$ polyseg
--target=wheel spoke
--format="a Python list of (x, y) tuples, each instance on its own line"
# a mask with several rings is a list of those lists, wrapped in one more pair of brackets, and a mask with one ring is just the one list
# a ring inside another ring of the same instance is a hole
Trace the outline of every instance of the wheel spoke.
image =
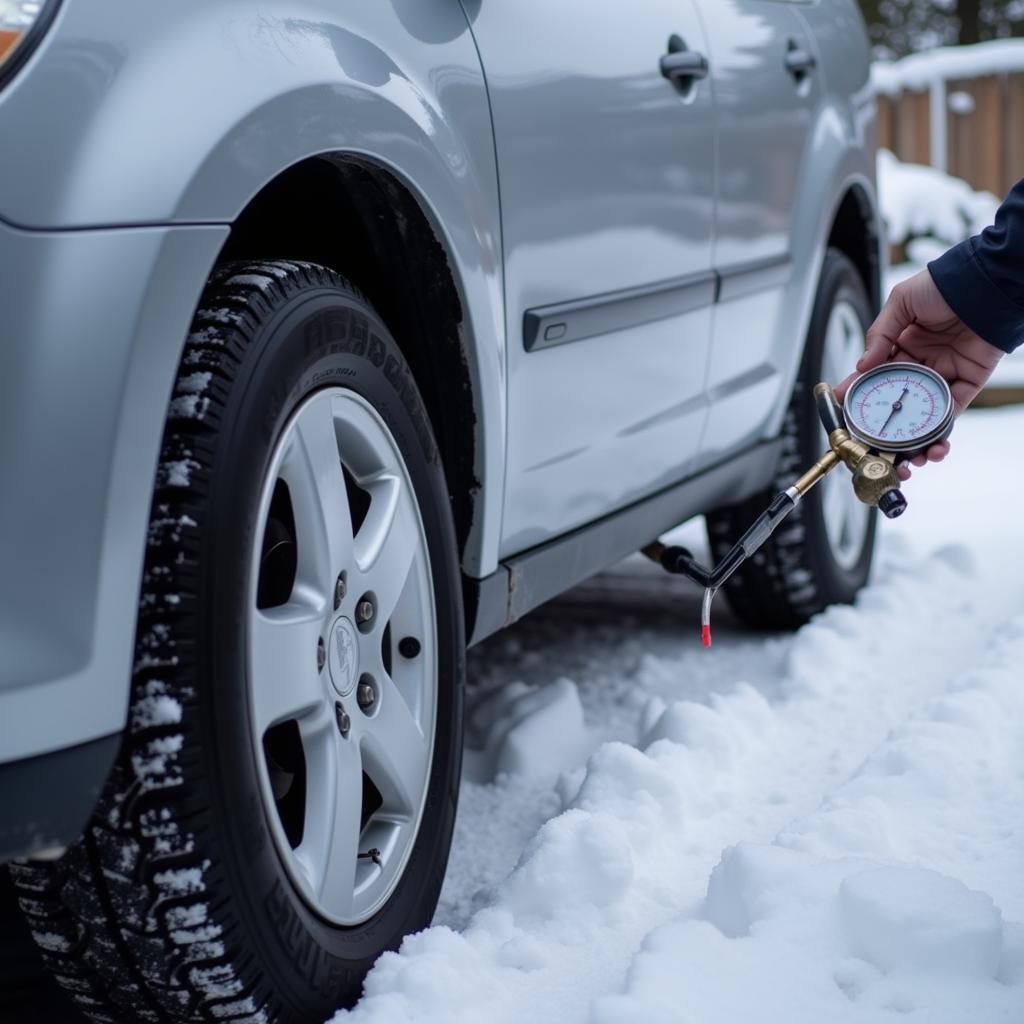
[(281, 475), (289, 487), (297, 535), (298, 563), (297, 580), (313, 586), (323, 594), (331, 593), (338, 574), (350, 564), (352, 556), (352, 524), (331, 401), (328, 395), (310, 403), (295, 423), (295, 441), (281, 468)]
[(351, 912), (354, 893), (361, 826), (363, 782), (359, 743), (336, 736), (334, 745), (335, 757), (335, 768), (325, 786), (330, 796), (328, 816), (325, 820), (325, 844), (320, 862), (323, 866), (316, 883), (321, 904), (339, 916), (346, 916)]
[(369, 513), (355, 541), (355, 559), (364, 576), (366, 588), (375, 594), (377, 601), (377, 618), (382, 627), (388, 621), (406, 585), (419, 541), (419, 528), (409, 489), (398, 476), (383, 474), (370, 484), (371, 502)]
[(404, 698), (390, 679), (384, 679), (379, 709), (373, 718), (369, 719), (362, 740), (365, 770), (380, 791), (384, 802), (382, 812), (404, 817), (417, 814), (428, 770), (428, 743)]
[(250, 672), (254, 719), (260, 736), (273, 724), (292, 718), (301, 718), (323, 702), (323, 691), (318, 679), (317, 654), (322, 618), (319, 613), (306, 606), (290, 603), (277, 608), (253, 611), (250, 621)]

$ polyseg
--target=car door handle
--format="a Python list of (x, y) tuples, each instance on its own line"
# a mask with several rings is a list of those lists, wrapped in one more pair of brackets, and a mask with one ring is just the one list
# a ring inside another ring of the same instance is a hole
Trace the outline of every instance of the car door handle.
[(660, 69), (663, 76), (673, 82), (683, 84), (687, 82), (705, 78), (708, 73), (708, 62), (705, 56), (695, 51), (684, 50), (677, 52), (671, 52), (661, 57), (660, 62)]
[(791, 41), (785, 57), (785, 69), (798, 80), (813, 71), (816, 67), (816, 59), (808, 50)]

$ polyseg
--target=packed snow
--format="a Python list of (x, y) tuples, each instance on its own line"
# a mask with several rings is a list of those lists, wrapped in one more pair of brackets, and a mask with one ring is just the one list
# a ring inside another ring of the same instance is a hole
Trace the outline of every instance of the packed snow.
[[(853, 607), (834, 607), (794, 635), (758, 635), (742, 630), (717, 608), (716, 645), (706, 652), (697, 640), (699, 593), (636, 557), (565, 596), (471, 652), (471, 744), (451, 864), (435, 925), (378, 960), (356, 1009), (336, 1016), (336, 1024), (530, 1021), (534, 1024), (728, 1024), (741, 1021), (966, 1024), (1024, 1020), (1024, 583), (1018, 571), (1022, 527), (1008, 489), (1007, 441), (1024, 430), (1024, 409), (971, 411), (958, 423), (948, 463), (916, 472), (906, 489), (912, 507), (900, 521), (883, 522), (874, 578)], [(702, 544), (699, 524), (689, 524), (680, 535), (693, 548)]]

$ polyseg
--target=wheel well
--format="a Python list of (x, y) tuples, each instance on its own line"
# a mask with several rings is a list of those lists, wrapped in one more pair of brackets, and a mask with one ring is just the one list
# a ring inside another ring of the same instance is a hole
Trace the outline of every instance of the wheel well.
[(828, 241), (828, 245), (841, 251), (852, 261), (863, 281), (875, 313), (881, 308), (881, 289), (877, 224), (870, 201), (863, 189), (853, 185), (846, 193), (837, 211)]
[(480, 482), (475, 478), (475, 417), (473, 391), (467, 356), (463, 310), (446, 253), (415, 198), (395, 176), (365, 160), (334, 156), (310, 159), (291, 168), (265, 187), (236, 219), (220, 259), (289, 258), (315, 262), (335, 270), (359, 288), (382, 316), (410, 365), (427, 408), (442, 455), (460, 553), (465, 548)]

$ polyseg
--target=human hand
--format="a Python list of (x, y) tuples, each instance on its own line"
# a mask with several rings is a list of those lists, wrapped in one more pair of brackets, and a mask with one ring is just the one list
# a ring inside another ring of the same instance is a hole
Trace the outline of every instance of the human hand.
[[(956, 415), (962, 413), (986, 383), (1004, 352), (984, 340), (963, 323), (945, 301), (927, 270), (923, 270), (893, 289), (883, 309), (867, 333), (867, 348), (853, 372), (834, 389), (841, 403), (849, 386), (856, 376), (889, 360), (908, 360), (928, 366), (944, 377), (950, 386)], [(925, 454), (915, 456), (911, 463), (921, 467), (928, 461), (938, 462), (945, 458), (951, 448), (947, 440), (931, 445)], [(901, 479), (909, 479), (910, 471), (904, 463), (897, 468)]]

